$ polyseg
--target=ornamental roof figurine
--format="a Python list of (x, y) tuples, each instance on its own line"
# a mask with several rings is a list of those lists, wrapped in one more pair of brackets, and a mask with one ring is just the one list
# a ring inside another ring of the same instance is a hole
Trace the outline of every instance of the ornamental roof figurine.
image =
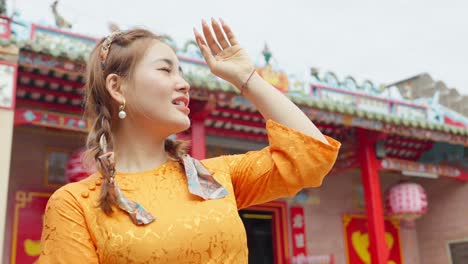
[(52, 3), (51, 7), (52, 13), (53, 13), (56, 25), (59, 28), (63, 28), (70, 29), (72, 28), (72, 24), (70, 22), (66, 21), (64, 17), (59, 14), (57, 9), (58, 3), (60, 1), (56, 0)]
[(262, 53), (264, 57), (266, 64), (268, 65), (272, 56), (272, 52), (269, 49), (267, 44), (265, 43), (264, 49), (263, 49)]

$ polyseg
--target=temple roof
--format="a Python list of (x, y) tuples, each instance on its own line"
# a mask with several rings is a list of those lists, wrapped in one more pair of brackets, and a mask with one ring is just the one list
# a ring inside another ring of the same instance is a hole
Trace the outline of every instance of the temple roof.
[[(467, 146), (468, 126), (468, 118), (454, 112), (450, 109), (442, 107), (433, 107), (437, 103), (430, 99), (416, 101), (408, 99), (396, 90), (382, 85), (376, 85), (370, 81), (366, 81), (358, 85), (354, 78), (348, 77), (341, 80), (332, 72), (320, 73), (315, 69), (307, 76), (301, 78), (278, 70), (273, 67), (258, 68), (264, 78), (286, 94), (291, 100), (302, 108), (312, 118), (317, 111), (332, 113), (341, 116), (341, 120), (347, 120), (352, 117), (355, 123), (336, 123), (354, 126), (360, 126), (367, 120), (375, 123), (365, 128), (374, 127), (375, 131), (388, 125), (396, 127), (405, 127), (462, 137), (457, 140)], [(21, 88), (17, 89), (20, 97), (32, 92), (40, 93), (44, 91), (35, 90), (34, 87), (40, 87), (44, 80), (43, 75), (53, 76), (57, 80), (66, 80), (74, 83), (71, 93), (78, 95), (83, 82), (83, 76), (85, 64), (90, 51), (95, 45), (97, 40), (92, 38), (54, 29), (33, 25), (30, 30), (35, 32), (34, 37), (27, 39), (13, 36), (8, 39), (0, 39), (0, 47), (18, 47), (20, 51), (19, 62), (20, 69), (19, 80), (26, 78), (27, 89)], [(211, 74), (194, 42), (188, 41), (181, 47), (176, 49), (187, 80), (195, 90), (201, 90), (209, 92), (229, 94), (229, 97), (235, 97), (240, 94), (235, 87)], [(81, 106), (81, 99), (74, 95), (62, 96), (62, 103), (77, 107)], [(169, 45), (177, 46), (171, 39)], [(49, 100), (55, 95), (49, 94)], [(63, 91), (59, 84), (58, 91)], [(244, 100), (242, 104), (249, 104)]]

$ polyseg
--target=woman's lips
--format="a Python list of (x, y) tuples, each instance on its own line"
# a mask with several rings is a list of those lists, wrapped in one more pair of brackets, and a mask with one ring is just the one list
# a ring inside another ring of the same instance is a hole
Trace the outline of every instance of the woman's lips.
[(187, 115), (190, 113), (190, 109), (184, 105), (175, 105), (176, 108), (181, 111)]

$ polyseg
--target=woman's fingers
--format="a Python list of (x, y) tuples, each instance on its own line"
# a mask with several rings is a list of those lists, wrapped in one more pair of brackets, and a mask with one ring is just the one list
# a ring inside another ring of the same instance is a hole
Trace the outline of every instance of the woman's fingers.
[(237, 45), (238, 45), (237, 39), (236, 38), (234, 34), (228, 25), (220, 18), (221, 24), (225, 34), (226, 34), (227, 37), (229, 42), (232, 46)]
[(215, 33), (218, 43), (221, 45), (222, 49), (225, 49), (230, 47), (230, 45), (228, 41), (227, 41), (220, 24), (213, 18), (211, 20), (213, 29)]
[[(202, 24), (203, 35), (201, 34), (194, 28), (194, 32), (197, 43), (207, 63), (210, 67), (214, 65), (216, 61), (215, 56), (224, 50), (230, 47), (238, 44), (237, 40), (234, 34), (228, 25), (221, 19), (219, 19), (221, 23), (219, 23), (214, 19), (212, 17), (211, 26), (203, 19)], [(216, 37), (212, 33), (211, 27), (212, 27)]]
[(193, 29), (195, 36), (196, 41), (207, 63), (210, 67), (213, 65), (215, 60), (213, 55), (211, 51), (209, 50), (208, 46), (199, 32), (194, 28)]
[(209, 25), (207, 24), (205, 20), (202, 20), (202, 27), (203, 33), (209, 48), (210, 48), (212, 53), (216, 55), (217, 54), (222, 51), (218, 44), (214, 38)]

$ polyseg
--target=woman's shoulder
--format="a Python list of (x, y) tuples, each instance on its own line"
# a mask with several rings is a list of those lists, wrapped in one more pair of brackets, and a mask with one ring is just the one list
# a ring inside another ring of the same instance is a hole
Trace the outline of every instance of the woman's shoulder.
[(61, 187), (54, 192), (51, 197), (52, 200), (58, 199), (59, 200), (76, 200), (74, 201), (86, 199), (92, 196), (96, 195), (96, 190), (99, 190), (102, 181), (101, 177), (99, 173), (95, 173), (90, 175), (86, 178), (76, 182), (69, 183)]

